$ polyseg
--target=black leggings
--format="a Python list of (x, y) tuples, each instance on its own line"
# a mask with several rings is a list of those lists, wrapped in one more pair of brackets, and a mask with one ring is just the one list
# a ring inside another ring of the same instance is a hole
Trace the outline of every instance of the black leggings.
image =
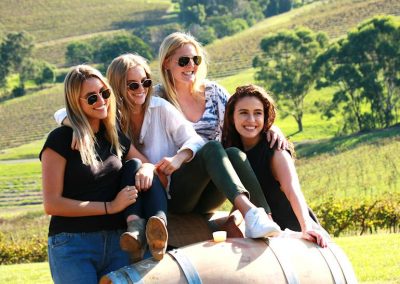
[[(167, 198), (166, 191), (161, 184), (157, 176), (154, 176), (152, 186), (146, 191), (139, 192), (138, 197), (135, 203), (127, 207), (124, 212), (125, 218), (130, 215), (136, 215), (142, 218), (147, 220), (150, 216), (157, 216), (161, 218), (166, 222), (167, 222), (166, 214), (167, 210)], [(127, 186), (135, 186), (135, 175), (139, 169), (141, 165), (140, 161), (136, 159), (132, 159), (125, 162), (123, 167), (121, 181), (121, 189)]]

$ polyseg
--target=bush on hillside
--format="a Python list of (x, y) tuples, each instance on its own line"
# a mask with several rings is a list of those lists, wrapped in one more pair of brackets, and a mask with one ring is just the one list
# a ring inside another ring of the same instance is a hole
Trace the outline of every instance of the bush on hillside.
[(331, 197), (325, 201), (318, 204), (310, 204), (314, 211), (318, 217), (321, 224), (330, 234), (337, 237), (345, 233), (362, 235), (366, 233), (376, 233), (380, 230), (396, 233), (400, 231), (400, 209), (398, 205), (400, 202), (400, 194), (391, 193), (384, 196), (379, 199), (359, 199), (335, 200)]
[(26, 263), (39, 262), (43, 262), (47, 260), (47, 240), (42, 239), (38, 238), (34, 238), (28, 241), (17, 241), (13, 243), (8, 243), (2, 242), (2, 238), (0, 234), (0, 265), (11, 264)]

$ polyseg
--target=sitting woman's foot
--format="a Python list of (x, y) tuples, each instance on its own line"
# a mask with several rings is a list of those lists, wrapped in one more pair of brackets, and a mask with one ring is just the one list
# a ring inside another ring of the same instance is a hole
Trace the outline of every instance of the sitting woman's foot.
[(243, 219), (242, 215), (241, 214), (238, 210), (235, 210), (227, 217), (225, 222), (224, 223), (220, 225), (220, 230), (226, 231), (227, 233), (227, 237), (230, 238), (244, 238), (244, 234), (240, 228), (240, 224), (242, 223)]
[(137, 262), (143, 259), (146, 247), (145, 228), (145, 219), (134, 219), (136, 220), (129, 221), (127, 227), (127, 232), (123, 233), (120, 238), (120, 245), (121, 249), (129, 253), (132, 262)]
[(276, 236), (280, 234), (281, 230), (278, 224), (271, 220), (263, 208), (252, 208), (248, 210), (245, 216), (245, 233), (246, 237), (252, 238), (271, 237)]
[(147, 244), (148, 242), (149, 249), (153, 257), (157, 260), (161, 260), (163, 257), (166, 251), (168, 240), (168, 232), (164, 220), (156, 216), (151, 216), (147, 223), (146, 230)]

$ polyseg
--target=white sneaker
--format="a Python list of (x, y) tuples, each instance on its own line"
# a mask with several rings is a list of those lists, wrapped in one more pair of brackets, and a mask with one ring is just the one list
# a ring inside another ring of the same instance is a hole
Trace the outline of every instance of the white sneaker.
[(245, 233), (246, 237), (253, 238), (270, 237), (278, 235), (281, 231), (279, 225), (274, 222), (269, 218), (267, 214), (263, 208), (252, 208), (245, 214)]

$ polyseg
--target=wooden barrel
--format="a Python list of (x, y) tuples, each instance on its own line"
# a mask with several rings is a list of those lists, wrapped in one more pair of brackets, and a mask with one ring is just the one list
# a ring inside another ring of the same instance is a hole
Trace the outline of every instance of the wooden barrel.
[(212, 241), (201, 242), (169, 252), (162, 261), (158, 262), (151, 258), (109, 273), (100, 280), (100, 284), (111, 283), (233, 283), (347, 283), (358, 283), (351, 265), (346, 256), (338, 246), (332, 242), (324, 249), (315, 244), (298, 238), (253, 239), (246, 238), (228, 239), (224, 242), (216, 243)]

